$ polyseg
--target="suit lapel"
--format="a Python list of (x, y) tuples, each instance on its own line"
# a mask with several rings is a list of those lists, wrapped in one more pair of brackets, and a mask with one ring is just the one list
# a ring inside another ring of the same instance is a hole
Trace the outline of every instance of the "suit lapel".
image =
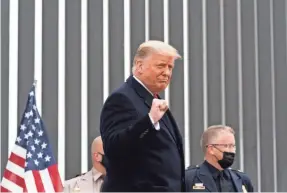
[(132, 87), (140, 97), (141, 98), (145, 101), (145, 104), (149, 107), (151, 106), (153, 97), (146, 89), (147, 88), (145, 88), (131, 75), (126, 81), (126, 83)]
[[(162, 121), (165, 125), (173, 139), (176, 144), (179, 143), (181, 144), (181, 139), (179, 139), (180, 135), (178, 131), (178, 127), (172, 115), (172, 114), (169, 109), (168, 109), (162, 118)], [(162, 97), (158, 96), (159, 99), (162, 99), (160, 98)], [(169, 120), (169, 121), (167, 120), (168, 118)]]
[(198, 173), (197, 177), (198, 176), (200, 180), (206, 188), (207, 189), (211, 192), (218, 192), (214, 179), (213, 179), (211, 174), (206, 165), (203, 163), (202, 165), (201, 163), (200, 169), (197, 171)]
[(243, 192), (242, 185), (242, 179), (231, 170), (229, 168), (229, 172), (233, 182), (235, 186), (237, 192)]
[(182, 145), (182, 140), (181, 135), (179, 131), (178, 126), (171, 112), (169, 111), (171, 110), (167, 110), (167, 112), (166, 112), (168, 117), (169, 117), (171, 124), (173, 124), (174, 132), (176, 136), (178, 142)]
[[(149, 108), (151, 107), (153, 99), (153, 96), (136, 80), (132, 77), (134, 76), (131, 76), (125, 81), (134, 88), (137, 93), (144, 101), (145, 105)], [(171, 117), (171, 114), (168, 109), (167, 114), (168, 112), (167, 116), (164, 115), (160, 121), (165, 125), (168, 131), (168, 133), (171, 137), (172, 138), (174, 143), (177, 144), (177, 140), (176, 135), (175, 137), (172, 131), (171, 133), (171, 129), (176, 128), (173, 130), (178, 130), (175, 122), (174, 119), (169, 121), (171, 121), (171, 124), (173, 124), (176, 126), (171, 128), (171, 126), (173, 125), (169, 125), (166, 119)], [(161, 99), (160, 96), (159, 99)]]
[[(168, 131), (168, 133), (173, 140), (173, 141), (176, 145), (177, 143), (176, 144), (177, 141), (175, 137), (170, 130), (171, 129), (166, 119), (168, 117), (164, 115), (161, 119), (160, 122), (162, 122), (166, 127)], [(150, 99), (146, 100), (145, 99), (145, 104), (150, 108), (152, 104), (152, 100), (148, 100)]]

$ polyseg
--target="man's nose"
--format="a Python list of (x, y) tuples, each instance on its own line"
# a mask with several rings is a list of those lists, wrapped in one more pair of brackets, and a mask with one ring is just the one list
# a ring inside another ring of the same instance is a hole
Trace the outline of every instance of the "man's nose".
[(167, 68), (164, 69), (164, 73), (163, 74), (167, 76), (169, 76), (171, 73), (171, 69), (167, 67)]

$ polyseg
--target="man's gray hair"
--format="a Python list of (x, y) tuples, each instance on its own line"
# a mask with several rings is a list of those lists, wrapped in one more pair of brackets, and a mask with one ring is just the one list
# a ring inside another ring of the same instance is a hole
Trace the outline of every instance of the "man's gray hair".
[(142, 59), (146, 57), (152, 53), (160, 53), (168, 55), (175, 57), (175, 59), (181, 58), (181, 56), (179, 55), (177, 50), (172, 46), (164, 42), (156, 40), (150, 40), (143, 43), (139, 46), (137, 50), (134, 58), (132, 72), (134, 73), (136, 66), (136, 62), (138, 58)]
[(208, 127), (203, 133), (201, 137), (201, 142), (200, 140), (201, 146), (201, 147), (204, 153), (206, 152), (206, 146), (215, 142), (212, 142), (221, 134), (224, 132), (228, 132), (234, 135), (235, 133), (235, 132), (231, 127), (223, 125), (214, 125), (209, 127)]

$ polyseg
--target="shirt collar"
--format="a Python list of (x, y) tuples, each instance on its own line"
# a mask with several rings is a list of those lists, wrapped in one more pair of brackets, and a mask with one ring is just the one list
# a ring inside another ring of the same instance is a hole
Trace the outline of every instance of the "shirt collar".
[(133, 78), (141, 84), (152, 96), (154, 95), (141, 81), (135, 76), (133, 74)]
[(227, 169), (225, 169), (221, 171), (219, 170), (212, 165), (206, 161), (205, 162), (206, 164), (208, 169), (212, 175), (214, 179), (215, 179), (219, 176), (220, 172), (223, 172), (225, 178), (226, 176), (229, 180), (229, 175)]
[(98, 171), (93, 167), (92, 169), (93, 179), (95, 183), (97, 180), (100, 180), (98, 179), (104, 175), (102, 173)]

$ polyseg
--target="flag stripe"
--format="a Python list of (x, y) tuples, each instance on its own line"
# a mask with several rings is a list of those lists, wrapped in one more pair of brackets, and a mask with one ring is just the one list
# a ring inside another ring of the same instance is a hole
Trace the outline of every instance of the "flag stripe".
[(10, 192), (10, 191), (2, 186), (0, 186), (0, 192)]
[(23, 190), (23, 188), (13, 182), (9, 180), (4, 177), (3, 177), (1, 185), (2, 187), (12, 192), (22, 192)]
[(12, 152), (18, 156), (24, 158), (22, 159), (26, 159), (26, 149), (25, 149), (20, 146), (16, 144), (15, 144), (14, 148)]
[(54, 189), (54, 187), (51, 180), (49, 172), (47, 169), (43, 169), (45, 170), (41, 170), (39, 173), (43, 182), (46, 182), (44, 183), (43, 183), (45, 191), (48, 192), (55, 192)]
[(21, 187), (24, 187), (25, 183), (24, 179), (21, 177), (15, 174), (7, 169), (4, 171), (4, 173), (3, 177), (10, 180), (11, 181)]
[(50, 177), (54, 187), (55, 192), (61, 192), (63, 190), (63, 186), (61, 180), (58, 169), (58, 165), (56, 164), (53, 165), (47, 168), (49, 172)]
[(17, 165), (9, 160), (8, 160), (6, 168), (7, 169), (13, 173), (17, 175), (22, 178), (24, 178), (24, 168), (19, 166), (20, 165)]
[(33, 170), (32, 173), (34, 177), (35, 181), (35, 184), (38, 192), (45, 192), (44, 186), (43, 183), (43, 179), (41, 179), (41, 176), (38, 170)]
[(18, 165), (19, 166), (24, 168), (25, 166), (25, 159), (24, 159), (21, 157), (17, 155), (12, 152), (9, 159), (10, 161)]
[(28, 192), (38, 192), (37, 189), (35, 182), (35, 181), (32, 171), (27, 171), (25, 174), (25, 180), (27, 191)]

